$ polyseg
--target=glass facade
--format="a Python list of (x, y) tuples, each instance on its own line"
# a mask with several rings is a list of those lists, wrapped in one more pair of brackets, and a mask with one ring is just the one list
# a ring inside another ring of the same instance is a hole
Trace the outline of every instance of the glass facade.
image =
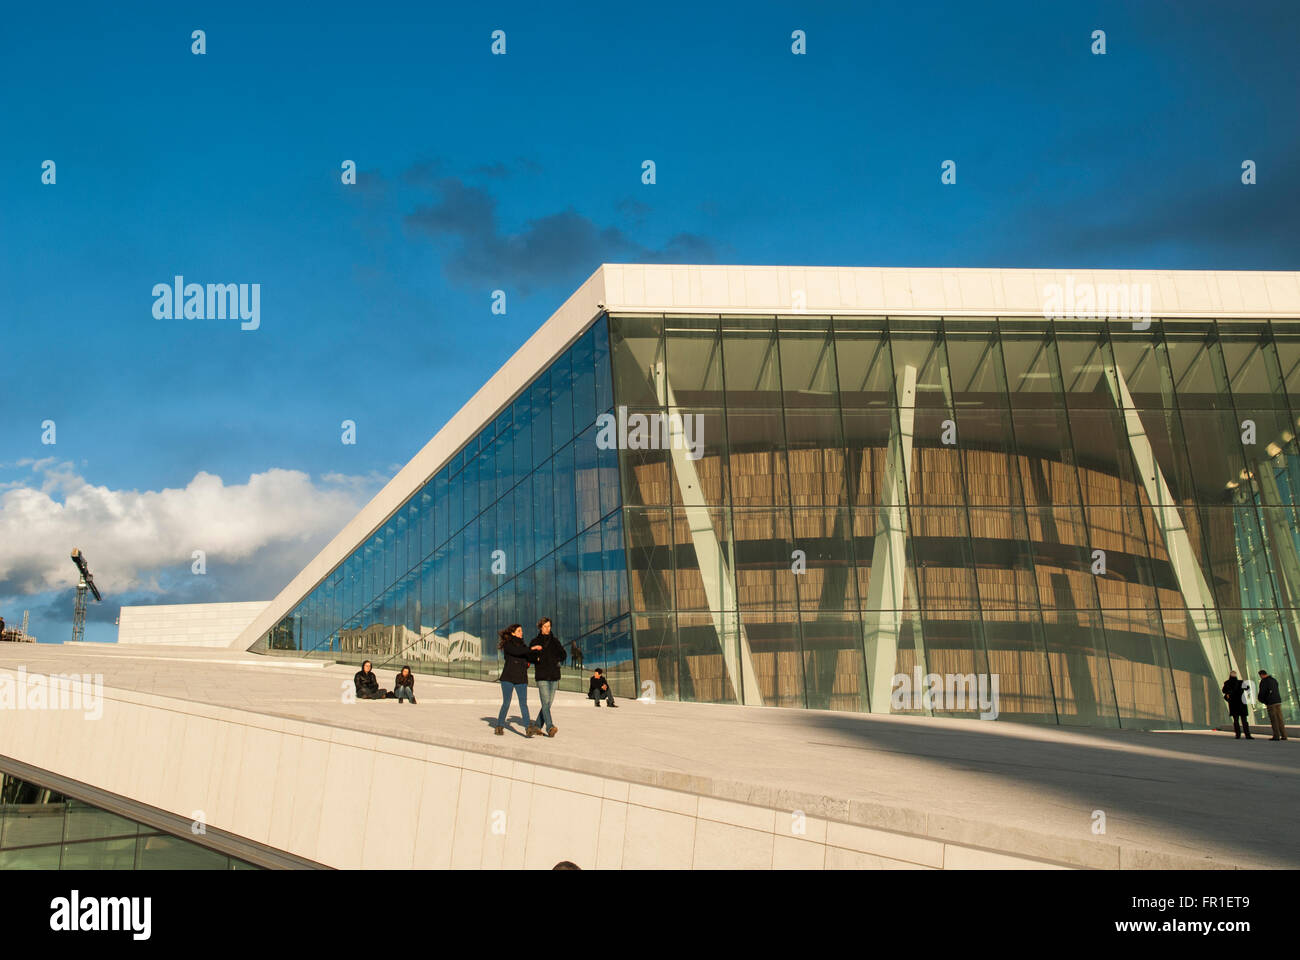
[(169, 834), (7, 774), (0, 774), (0, 870), (36, 869), (53, 870), (209, 869), (213, 870), (260, 868), (187, 839)]
[[(1300, 624), (1300, 523), (1293, 492), (1300, 483), (1300, 321), (1157, 320), (1140, 332), (1128, 321), (1010, 318), (614, 315), (600, 318), (253, 648), (446, 674), (495, 680), (497, 630), (547, 614), (589, 667), (604, 666), (621, 696), (652, 689), (656, 698), (897, 713), (890, 695), (899, 674), (995, 675), (1001, 718), (1094, 726), (1201, 727), (1227, 719), (1219, 689), (1230, 668), (1253, 680), (1262, 666), (1279, 679), (1289, 720), (1299, 717), (1295, 662)], [(976, 708), (914, 711), (973, 716)]]
[[(1295, 436), (1300, 404), (1300, 323), (1164, 319), (1136, 332), (1131, 321), (1047, 321), (1040, 318), (611, 317), (615, 402), (644, 415), (676, 415), (702, 431), (689, 453), (685, 444), (622, 451), (621, 474), (638, 682), (653, 681), (660, 698), (898, 713), (890, 698), (898, 674), (997, 675), (1001, 718), (1097, 726), (1199, 727), (1227, 719), (1219, 688), (1231, 668), (1252, 679), (1261, 666), (1280, 679), (1288, 718), (1297, 718), (1295, 655), (1300, 622), (1300, 523), (1291, 486), (1300, 479)], [(971, 709), (914, 711), (971, 716)]]

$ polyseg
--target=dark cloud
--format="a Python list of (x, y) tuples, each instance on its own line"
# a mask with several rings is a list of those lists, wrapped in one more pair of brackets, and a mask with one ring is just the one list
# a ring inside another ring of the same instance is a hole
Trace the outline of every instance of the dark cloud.
[(640, 224), (652, 209), (649, 205), (631, 197), (625, 197), (617, 203), (616, 210), (622, 215), (635, 223)]
[(1011, 232), (1022, 254), (1049, 252), (1062, 262), (1101, 266), (1134, 264), (1229, 269), (1298, 269), (1300, 261), (1300, 171), (1300, 143), (1284, 154), (1286, 160), (1258, 157), (1257, 184), (1242, 185), (1240, 167), (1227, 167), (1217, 183), (1199, 179), (1192, 185), (1156, 182), (1136, 190), (1131, 184), (1117, 185), (1105, 196), (1025, 210), (1017, 229)]
[(601, 262), (674, 262), (705, 263), (717, 261), (717, 252), (711, 240), (694, 233), (680, 233), (658, 248), (648, 247), (634, 240), (618, 227), (601, 225), (571, 208), (529, 220), (518, 233), (503, 232), (497, 220), (497, 201), (485, 190), (456, 177), (444, 177), (436, 183), (433, 202), (419, 207), (406, 217), (407, 226), (439, 243), (447, 251), (446, 268), (449, 277), (458, 282), (512, 287), (526, 293), (534, 289), (569, 284), (585, 276)]

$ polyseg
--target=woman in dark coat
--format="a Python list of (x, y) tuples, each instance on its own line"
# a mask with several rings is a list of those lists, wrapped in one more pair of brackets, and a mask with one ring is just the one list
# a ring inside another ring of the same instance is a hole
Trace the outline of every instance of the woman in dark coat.
[(413, 705), (417, 702), (413, 694), (414, 676), (410, 670), (409, 665), (404, 665), (395, 678), (394, 691), (399, 704), (408, 699)]
[(1238, 677), (1236, 671), (1231, 671), (1230, 676), (1223, 685), (1222, 690), (1224, 698), (1228, 705), (1237, 739), (1241, 739), (1243, 726), (1246, 739), (1253, 739), (1249, 729), (1248, 719), (1249, 715), (1248, 708), (1243, 699), (1243, 683)]
[(499, 680), (502, 691), (502, 702), (495, 731), (495, 735), (503, 735), (512, 696), (517, 697), (526, 730), (525, 735), (531, 738), (536, 730), (531, 721), (527, 701), (528, 665), (535, 660), (535, 655), (523, 640), (523, 630), (521, 624), (514, 624), (500, 632), (498, 647), (504, 654), (504, 666)]

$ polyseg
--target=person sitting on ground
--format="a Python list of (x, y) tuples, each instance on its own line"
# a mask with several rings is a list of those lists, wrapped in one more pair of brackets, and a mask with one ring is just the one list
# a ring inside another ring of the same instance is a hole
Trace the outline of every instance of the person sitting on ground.
[(594, 673), (590, 680), (588, 697), (595, 701), (595, 706), (599, 709), (602, 699), (606, 701), (610, 707), (617, 707), (601, 668), (595, 668)]
[(414, 677), (410, 670), (409, 665), (404, 665), (400, 672), (395, 676), (394, 691), (399, 704), (407, 699), (413, 704), (417, 703), (413, 693)]
[(359, 671), (354, 676), (354, 681), (357, 699), (375, 700), (388, 698), (393, 695), (378, 687), (377, 678), (371, 668), (371, 661), (366, 660)]

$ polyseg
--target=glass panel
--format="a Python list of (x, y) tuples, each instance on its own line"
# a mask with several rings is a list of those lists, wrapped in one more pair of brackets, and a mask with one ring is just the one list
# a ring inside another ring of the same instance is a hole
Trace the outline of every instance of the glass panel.
[(800, 615), (806, 704), (808, 708), (865, 712), (869, 707), (862, 651), (863, 647), (861, 622), (857, 612), (806, 611)]
[(739, 703), (735, 679), (728, 667), (728, 661), (736, 662), (738, 645), (738, 616), (734, 613), (715, 612), (711, 613), (679, 613), (677, 617), (677, 629), (680, 654), (679, 663), (679, 688), (681, 699), (698, 702)]
[[(732, 579), (731, 540), (726, 511), (722, 509), (678, 509), (674, 511), (673, 524), (676, 594), (676, 607), (680, 610), (721, 610), (735, 605), (735, 585)], [(761, 552), (766, 545), (759, 543), (755, 548)], [(754, 574), (760, 581), (763, 575), (761, 570)]]
[(630, 508), (624, 511), (628, 532), (628, 558), (631, 574), (631, 601), (633, 609), (639, 611), (672, 610), (675, 591), (671, 512), (666, 509)]
[[(64, 844), (60, 869), (67, 870), (131, 870), (134, 866), (136, 843), (135, 829), (133, 823), (130, 836), (109, 840)], [(218, 869), (225, 865), (214, 858), (210, 861), (213, 869)]]
[[(610, 349), (610, 337), (605, 316), (596, 321), (589, 335), (592, 339), (595, 370), (596, 413), (607, 411), (614, 405), (615, 394), (612, 379)], [(579, 417), (575, 411), (575, 429), (582, 429), (593, 417)]]
[(787, 407), (821, 407), (834, 409), (838, 404), (838, 382), (834, 344), (829, 320), (782, 318), (780, 336), (781, 378), (784, 402)]
[(680, 700), (677, 679), (677, 666), (678, 654), (676, 632), (676, 618), (673, 613), (660, 614), (637, 614), (632, 617), (636, 650), (638, 674), (643, 686), (648, 683), (647, 695), (657, 700)]
[(884, 320), (871, 318), (835, 318), (834, 323), (835, 350), (841, 403), (846, 408), (864, 408), (896, 405), (891, 359), (884, 332)]
[(552, 406), (550, 374), (549, 369), (542, 372), (530, 387), (532, 415), (532, 457), (529, 468), (543, 461), (553, 453), (552, 432)]
[[(594, 328), (581, 336), (570, 350), (572, 369), (571, 389), (572, 405), (571, 426), (573, 434), (579, 433), (595, 420), (597, 413), (607, 408), (610, 404), (597, 407), (595, 399), (595, 356), (596, 334)], [(555, 437), (555, 445), (558, 449), (567, 439)], [(608, 367), (607, 348), (601, 351), (601, 356)], [(607, 368), (604, 372), (604, 382), (608, 390), (609, 376)], [(607, 335), (602, 331), (599, 338), (606, 339)]]
[(806, 611), (841, 611), (857, 609), (856, 579), (852, 555), (852, 526), (850, 510), (845, 509), (793, 509), (793, 548), (803, 551), (803, 572), (796, 574), (799, 607)]
[(601, 516), (599, 487), (600, 477), (596, 443), (596, 429), (594, 425), (573, 443), (575, 459), (575, 487), (577, 516), (577, 529), (584, 530), (598, 522)]
[(552, 449), (548, 454), (568, 442), (574, 434), (573, 415), (573, 381), (572, 358), (573, 350), (571, 349), (560, 356), (552, 365), (550, 371), (551, 379)]
[(759, 410), (737, 410), (729, 408), (726, 423), (729, 451), (727, 462), (729, 477), (728, 486), (735, 505), (740, 506), (780, 505), (789, 503), (789, 486), (783, 415), (781, 409)]
[(670, 318), (666, 321), (665, 344), (669, 387), (672, 394), (668, 401), (677, 405), (692, 407), (722, 406), (723, 398), (721, 343), (718, 319)]
[(178, 838), (161, 834), (143, 834), (136, 840), (136, 869), (184, 870), (191, 869), (225, 869), (227, 859), (224, 855)]
[[(735, 509), (733, 513), (735, 548), (735, 580), (739, 607), (753, 609), (794, 608), (797, 604), (794, 567), (794, 545), (789, 511), (784, 509)], [(683, 511), (676, 511), (675, 530), (687, 525), (687, 517)], [(686, 569), (679, 565), (679, 599), (682, 592)], [(711, 600), (708, 608), (714, 608), (717, 604)], [(678, 604), (683, 608), (691, 608), (685, 604)]]
[[(667, 454), (675, 481), (670, 485), (673, 503), (699, 505), (701, 495), (706, 504), (718, 505), (726, 502), (726, 469), (727, 455), (726, 416), (723, 410), (709, 409), (674, 408), (670, 414), (670, 442), (678, 451)], [(673, 416), (680, 418), (681, 427), (679, 431)]]
[(723, 359), (727, 401), (728, 407), (781, 407), (780, 363), (774, 319), (752, 318), (743, 320), (726, 319), (722, 322), (723, 344)]
[(839, 412), (833, 409), (824, 410), (787, 408), (785, 412), (785, 429), (787, 441), (791, 504), (795, 506), (830, 506), (847, 505), (847, 491), (845, 483), (845, 451)]
[(554, 458), (555, 538), (557, 543), (564, 543), (572, 539), (578, 531), (577, 522), (575, 456), (576, 441), (558, 451)]
[[(744, 610), (740, 614), (743, 639), (750, 652), (756, 686), (760, 699), (756, 701), (765, 706), (803, 707), (805, 703), (803, 684), (803, 659), (800, 640), (798, 614), (792, 611)], [(756, 702), (747, 696), (745, 703)]]
[(610, 326), (614, 387), (614, 395), (621, 406), (660, 405), (657, 371), (661, 369), (664, 359), (663, 334), (663, 322), (661, 318), (610, 317)]

